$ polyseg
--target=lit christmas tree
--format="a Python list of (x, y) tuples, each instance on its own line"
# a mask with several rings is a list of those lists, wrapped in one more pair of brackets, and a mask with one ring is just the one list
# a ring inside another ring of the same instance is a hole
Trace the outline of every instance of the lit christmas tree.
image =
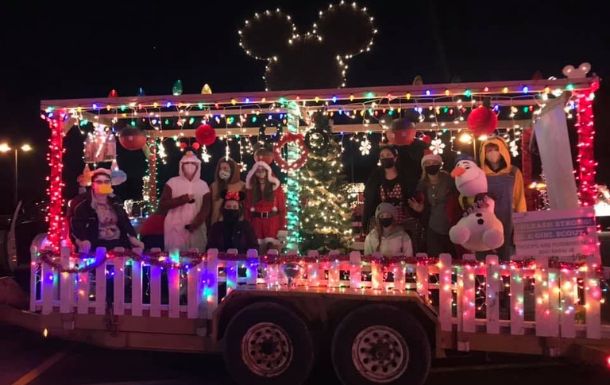
[(307, 131), (305, 139), (309, 152), (308, 161), (300, 171), (299, 177), (301, 189), (300, 193), (301, 207), (301, 251), (317, 250), (323, 253), (336, 249), (346, 249), (351, 238), (351, 215), (347, 198), (347, 185), (341, 160), (342, 147), (333, 137), (328, 118), (322, 113), (318, 113), (313, 116), (315, 126)]

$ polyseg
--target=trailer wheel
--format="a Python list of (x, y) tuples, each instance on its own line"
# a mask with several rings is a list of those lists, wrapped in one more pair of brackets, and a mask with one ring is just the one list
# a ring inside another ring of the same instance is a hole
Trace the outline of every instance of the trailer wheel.
[(334, 334), (331, 351), (333, 365), (337, 375), (343, 384), (356, 385), (381, 384), (424, 384), (430, 368), (431, 358), (430, 344), (423, 328), (417, 320), (409, 314), (387, 305), (368, 305), (354, 311), (342, 320)]
[(229, 372), (236, 382), (240, 384), (285, 384), (298, 385), (303, 383), (308, 377), (314, 362), (314, 351), (312, 339), (307, 326), (304, 321), (290, 310), (280, 305), (266, 302), (249, 305), (240, 311), (232, 318), (227, 327), (224, 336), (224, 347), (223, 351), (225, 363)]

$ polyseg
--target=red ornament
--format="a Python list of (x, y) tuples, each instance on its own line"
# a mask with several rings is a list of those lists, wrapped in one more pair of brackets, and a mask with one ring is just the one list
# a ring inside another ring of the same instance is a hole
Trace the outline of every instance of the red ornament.
[(484, 106), (480, 106), (477, 108), (472, 110), (469, 115), (467, 120), (468, 128), (473, 132), (475, 136), (490, 135), (496, 130), (497, 124), (498, 119), (496, 115), (493, 110), (488, 107)]
[(181, 150), (185, 150), (187, 147), (187, 143), (183, 142), (181, 142), (180, 141), (179, 146)]
[[(304, 136), (301, 134), (297, 134), (288, 132), (284, 134), (280, 140), (275, 144), (274, 149), (274, 158), (280, 168), (284, 171), (292, 171), (297, 170), (304, 166), (308, 158), (308, 152), (305, 143)], [(290, 163), (282, 157), (281, 150), (283, 146), (289, 143), (293, 143), (294, 142), (299, 146), (300, 150), (300, 157)]]
[(216, 140), (216, 136), (215, 129), (210, 125), (206, 124), (202, 124), (196, 129), (195, 136), (198, 142), (202, 145), (211, 146)]
[(118, 92), (114, 89), (112, 89), (109, 94), (108, 96), (109, 98), (113, 98), (118, 97)]
[(201, 145), (197, 142), (195, 142), (192, 144), (192, 148), (195, 150), (199, 150), (200, 146)]
[(420, 137), (420, 140), (426, 144), (426, 145), (430, 145), (431, 143), (431, 137), (425, 134)]
[(119, 140), (120, 144), (126, 149), (131, 151), (135, 151), (140, 150), (146, 145), (146, 137), (142, 131), (136, 128), (131, 127), (127, 127), (122, 129), (120, 133)]

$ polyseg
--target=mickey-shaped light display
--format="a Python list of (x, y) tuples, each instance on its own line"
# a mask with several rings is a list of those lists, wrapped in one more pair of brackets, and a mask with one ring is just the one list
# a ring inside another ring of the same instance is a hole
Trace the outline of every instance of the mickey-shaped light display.
[(562, 73), (568, 78), (572, 79), (585, 78), (590, 70), (591, 70), (591, 65), (586, 62), (581, 64), (578, 68), (574, 68), (572, 65), (568, 65), (563, 68)]
[(251, 56), (268, 62), (264, 77), (267, 90), (345, 87), (345, 75), (348, 67), (346, 62), (355, 55), (369, 50), (373, 42), (373, 36), (377, 31), (373, 25), (373, 18), (368, 15), (365, 8), (359, 8), (356, 3), (348, 4), (342, 1), (339, 5), (329, 5), (328, 10), (319, 12), (319, 19), (311, 31), (304, 34), (298, 34), (296, 26), (292, 23), (290, 15), (283, 13), (278, 9), (274, 12), (268, 10), (261, 14), (255, 13), (253, 20), (246, 20), (244, 28), (239, 31), (241, 47)]
[(504, 241), (503, 223), (494, 215), (494, 200), (485, 195), (487, 191), (487, 181), (485, 173), (471, 159), (459, 160), (451, 174), (455, 178), (458, 191), (465, 197), (473, 197), (473, 204), (469, 214), (459, 220), (449, 231), (449, 235), (452, 242), (460, 245), (466, 249), (474, 252), (492, 250), (501, 247)]

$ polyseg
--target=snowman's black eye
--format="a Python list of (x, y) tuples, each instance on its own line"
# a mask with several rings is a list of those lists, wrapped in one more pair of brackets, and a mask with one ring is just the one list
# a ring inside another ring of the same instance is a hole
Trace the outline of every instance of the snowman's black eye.
[(469, 167), (465, 167), (466, 170), (469, 170), (471, 168)]
[(484, 224), (484, 220), (482, 219), (478, 219), (477, 222), (479, 225), (483, 225)]

